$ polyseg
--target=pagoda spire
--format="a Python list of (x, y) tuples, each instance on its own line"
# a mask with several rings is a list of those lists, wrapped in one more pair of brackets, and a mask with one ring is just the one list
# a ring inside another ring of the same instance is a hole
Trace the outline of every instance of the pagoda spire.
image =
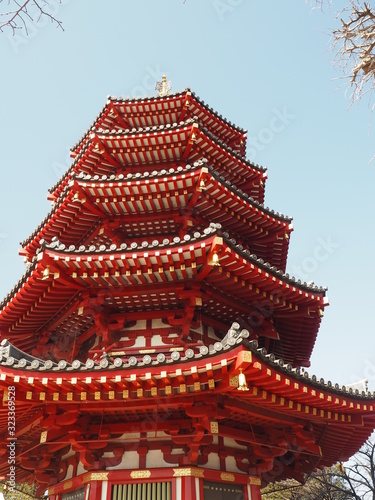
[(169, 95), (172, 87), (171, 85), (171, 81), (167, 81), (167, 79), (166, 75), (162, 75), (162, 81), (156, 83), (155, 88), (158, 92), (158, 96), (160, 97), (164, 97)]

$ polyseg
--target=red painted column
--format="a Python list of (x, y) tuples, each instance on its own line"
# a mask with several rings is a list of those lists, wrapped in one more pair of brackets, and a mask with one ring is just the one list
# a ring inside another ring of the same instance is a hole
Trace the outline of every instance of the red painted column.
[(191, 500), (196, 498), (195, 489), (195, 477), (191, 476), (187, 476), (189, 477), (182, 477), (181, 494), (181, 500)]
[(251, 500), (261, 500), (261, 496), (260, 485), (256, 485), (252, 484), (250, 487), (251, 495)]
[(100, 481), (92, 481), (92, 482), (88, 484), (89, 491), (88, 498), (87, 495), (87, 489), (86, 492), (86, 498), (89, 500), (101, 500), (102, 498), (102, 482)]
[(198, 478), (191, 476), (185, 476), (176, 478), (175, 487), (173, 493), (172, 500), (204, 500), (200, 493), (199, 482)]
[(200, 500), (204, 500), (204, 492), (203, 483), (203, 479), (199, 479), (198, 486), (199, 492), (198, 490), (199, 496), (199, 498), (197, 494), (197, 496)]

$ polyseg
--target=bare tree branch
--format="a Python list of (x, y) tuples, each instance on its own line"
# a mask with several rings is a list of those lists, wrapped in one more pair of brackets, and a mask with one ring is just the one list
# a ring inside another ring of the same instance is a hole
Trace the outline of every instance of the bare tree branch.
[(311, 476), (306, 478), (305, 485), (300, 485), (296, 480), (286, 480), (266, 487), (262, 492), (262, 496), (268, 500), (295, 500), (299, 499), (310, 500), (362, 500), (375, 499), (375, 442), (367, 441), (357, 454), (344, 467), (342, 463), (336, 464), (335, 466), (316, 471)]
[(24, 30), (28, 35), (28, 22), (38, 23), (42, 17), (49, 18), (52, 23), (63, 30), (62, 22), (57, 19), (49, 10), (49, 4), (48, 0), (23, 0), (21, 3), (17, 0), (0, 0), (0, 8), (5, 11), (0, 13), (0, 32), (4, 32), (7, 29), (12, 29), (13, 36), (18, 30)]
[(333, 31), (333, 50), (335, 54), (335, 64), (345, 75), (352, 90), (351, 97), (352, 103), (361, 99), (368, 94), (370, 99), (375, 87), (375, 9), (366, 2), (359, 2), (359, 0), (351, 0), (349, 4), (344, 10), (340, 12), (340, 18), (341, 26)]
[(329, 8), (332, 4), (332, 1), (334, 0), (305, 0), (307, 5), (309, 3), (310, 3), (310, 7), (314, 10), (317, 9), (323, 11), (325, 5), (327, 5)]

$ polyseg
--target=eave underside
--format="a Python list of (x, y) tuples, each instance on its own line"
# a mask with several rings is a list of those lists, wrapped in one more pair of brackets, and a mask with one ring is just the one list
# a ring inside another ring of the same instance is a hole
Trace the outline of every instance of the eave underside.
[(31, 258), (39, 248), (41, 239), (49, 243), (56, 237), (67, 246), (94, 245), (98, 247), (103, 244), (121, 243), (136, 238), (151, 243), (153, 239), (180, 236), (190, 232), (202, 230), (211, 223), (220, 223), (222, 227), (260, 258), (281, 270), (285, 270), (289, 244), (289, 236), (292, 229), (289, 218), (273, 212), (247, 197), (233, 187), (227, 187), (224, 181), (211, 169), (207, 169), (204, 162), (197, 162), (199, 166), (195, 166), (189, 171), (178, 167), (164, 176), (140, 176), (137, 180), (127, 181), (102, 179), (96, 182), (92, 179), (76, 180), (65, 194), (59, 204), (33, 234), (24, 243), (22, 253)]
[[(274, 340), (265, 346), (272, 349), (276, 355), (296, 366), (306, 366), (314, 344), (324, 305), (324, 291), (318, 288), (298, 285), (282, 274), (262, 265), (260, 261), (238, 249), (233, 243), (215, 234), (217, 230), (212, 226), (201, 234), (196, 232), (193, 238), (150, 248), (116, 249), (108, 253), (75, 251), (55, 243), (38, 256), (33, 273), (3, 307), (0, 318), (3, 338), (9, 336), (18, 347), (29, 350), (61, 337), (78, 340), (91, 327), (91, 335), (101, 335), (99, 328), (102, 315), (107, 323), (114, 314), (114, 328), (120, 330), (132, 313), (140, 318), (149, 311), (160, 311), (159, 317), (176, 327), (182, 342), (188, 342), (190, 334), (189, 326), (193, 321), (212, 326), (219, 336), (223, 336), (233, 321), (239, 321), (251, 331), (252, 338), (269, 338)], [(81, 297), (74, 301), (73, 297), (84, 292), (91, 297), (94, 309)], [(65, 336), (63, 323), (66, 319), (72, 326), (72, 331)], [(88, 315), (95, 318), (95, 328), (88, 319)], [(108, 340), (103, 340), (103, 347), (108, 347)], [(212, 262), (215, 255), (219, 262)]]
[(157, 130), (150, 133), (143, 130), (135, 134), (120, 132), (115, 134), (95, 132), (61, 180), (51, 191), (51, 199), (57, 200), (74, 175), (85, 174), (100, 175), (125, 175), (133, 173), (135, 168), (139, 170), (160, 169), (166, 168), (169, 164), (187, 162), (192, 163), (202, 158), (206, 158), (226, 179), (246, 192), (260, 203), (264, 203), (264, 187), (267, 176), (265, 169), (254, 165), (221, 142), (206, 130), (190, 120), (183, 124), (170, 128)]
[[(103, 367), (98, 372), (63, 369), (46, 371), (13, 369), (2, 363), (0, 388), (4, 391), (11, 385), (17, 385), (17, 456), (20, 480), (33, 476), (46, 487), (63, 480), (72, 458), (70, 449), (87, 470), (104, 469), (118, 465), (128, 451), (141, 449), (145, 451), (161, 450), (167, 464), (204, 466), (211, 453), (233, 457), (239, 472), (262, 476), (265, 483), (291, 476), (299, 479), (316, 468), (347, 460), (362, 444), (371, 432), (374, 424), (373, 399), (368, 397), (355, 398), (340, 391), (333, 391), (277, 366), (255, 350), (247, 351), (240, 345), (193, 359), (184, 358), (159, 366), (131, 366), (109, 370)], [(0, 428), (3, 435), (7, 432), (7, 417), (5, 409), (0, 411)], [(249, 391), (240, 391), (239, 371), (244, 372)], [(2, 439), (2, 457), (6, 454), (6, 439)], [(5, 471), (7, 461), (1, 460), (0, 473)]]

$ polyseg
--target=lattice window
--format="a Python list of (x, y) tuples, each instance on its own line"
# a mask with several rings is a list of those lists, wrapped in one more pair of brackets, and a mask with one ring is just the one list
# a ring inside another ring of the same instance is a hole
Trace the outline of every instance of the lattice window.
[(113, 485), (112, 490), (112, 500), (134, 500), (132, 499), (141, 500), (171, 500), (171, 482), (159, 482), (157, 483), (129, 484), (119, 485)]
[(203, 484), (204, 496), (204, 500), (244, 500), (243, 489), (242, 485), (235, 485), (223, 483), (219, 483), (204, 481)]

